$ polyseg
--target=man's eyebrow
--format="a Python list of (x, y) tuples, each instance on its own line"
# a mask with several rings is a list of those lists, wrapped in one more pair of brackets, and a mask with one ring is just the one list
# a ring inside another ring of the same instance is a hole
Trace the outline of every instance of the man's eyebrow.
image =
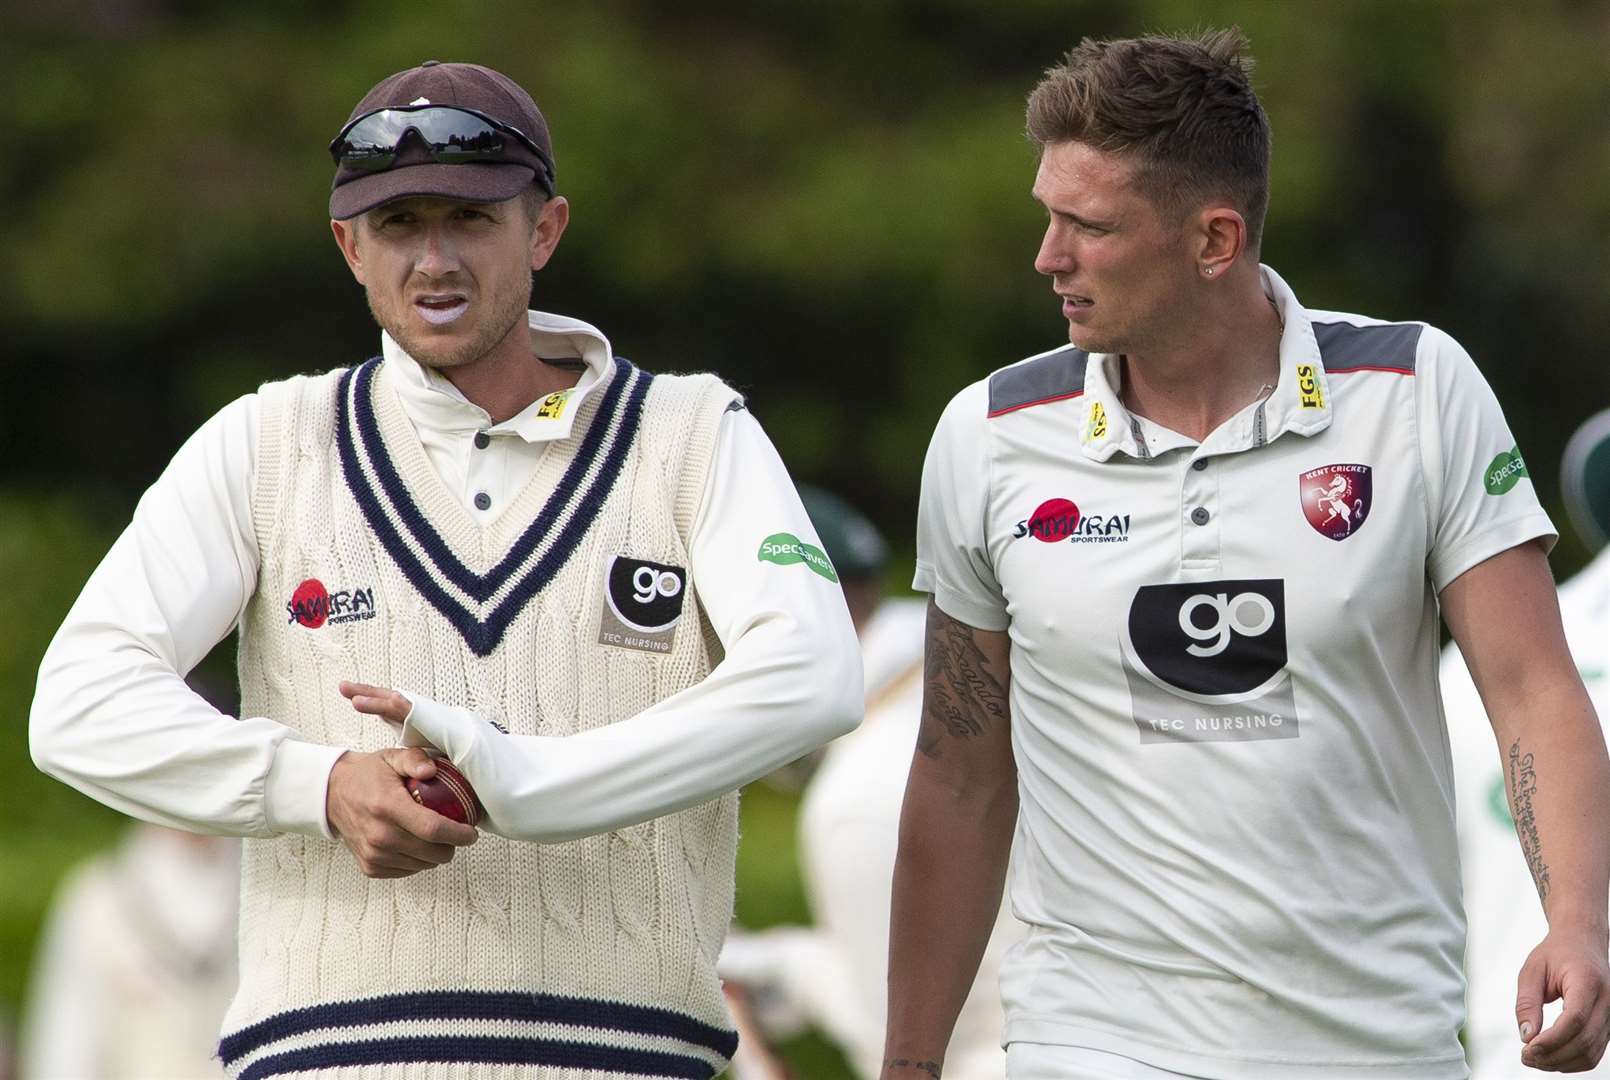
[(1053, 215), (1065, 218), (1079, 225), (1100, 228), (1110, 228), (1116, 224), (1116, 220), (1100, 220), (1087, 217), (1069, 210), (1055, 208), (1046, 203), (1037, 192), (1031, 190), (1031, 196)]

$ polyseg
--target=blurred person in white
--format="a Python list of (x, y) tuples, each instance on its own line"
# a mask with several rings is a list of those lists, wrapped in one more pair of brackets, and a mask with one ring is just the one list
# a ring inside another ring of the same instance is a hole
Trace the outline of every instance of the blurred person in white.
[(182, 1080), (220, 1075), (216, 1037), (236, 984), (235, 922), (238, 910), (239, 841), (136, 823), (117, 848), (91, 858), (73, 871), (59, 889), (36, 955), (21, 1030), (20, 1080)]
[[(1514, 979), (1547, 925), (1516, 840), (1516, 827), (1505, 796), (1505, 766), (1493, 753), (1493, 730), (1460, 651), (1451, 642), (1442, 653), (1441, 682), (1456, 781), (1459, 843), (1468, 929), (1466, 959), (1468, 1016), (1465, 1041), (1474, 1080), (1502, 1080), (1540, 1075), (1521, 1065), (1514, 1051)], [(1579, 536), (1597, 555), (1591, 563), (1559, 587), (1560, 607), (1568, 646), (1602, 722), (1610, 712), (1610, 553), (1605, 550), (1610, 528), (1610, 409), (1587, 420), (1571, 438), (1562, 460), (1562, 489), (1569, 517)], [(1588, 1075), (1610, 1078), (1610, 1061), (1603, 1060)], [(1514, 764), (1524, 773), (1524, 756)]]
[[(803, 792), (798, 825), (801, 871), (814, 923), (809, 927), (780, 927), (729, 936), (719, 968), (759, 1030), (746, 1031), (734, 1064), (736, 1080), (770, 1080), (787, 1075), (762, 1042), (814, 1026), (838, 1044), (858, 1077), (871, 1080), (879, 1074), (885, 1025), (890, 901), (901, 806), (920, 719), (925, 602), (919, 598), (888, 598), (883, 586), (889, 548), (871, 521), (837, 495), (801, 484), (799, 495), (838, 575), (861, 643), (867, 712), (859, 729), (828, 744)], [(946, 1059), (946, 1080), (999, 1080), (1006, 1067), (1001, 1038), (1004, 1021), (996, 982), (999, 959), (1023, 931), (1004, 903), (979, 970), (953, 1031)]]
[[(136, 821), (113, 849), (93, 855), (71, 871), (58, 888), (37, 948), (21, 1022), (19, 1080), (181, 1080), (218, 1076), (217, 1033), (238, 981), (236, 921), (239, 909), (240, 844), (233, 838), (194, 834)], [(214, 708), (233, 714), (239, 707), (234, 686), (194, 673), (187, 685)]]

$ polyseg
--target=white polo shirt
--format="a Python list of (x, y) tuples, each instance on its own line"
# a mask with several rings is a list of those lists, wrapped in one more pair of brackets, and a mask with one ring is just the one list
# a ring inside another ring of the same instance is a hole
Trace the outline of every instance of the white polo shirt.
[(1463, 349), (1435, 327), (1304, 309), (1283, 281), (1265, 267), (1264, 283), (1283, 320), (1278, 386), (1197, 443), (1127, 412), (1117, 396), (1118, 358), (1063, 347), (1011, 366), (960, 392), (941, 417), (924, 469), (915, 584), (954, 619), (1011, 635), (1011, 710), (1021, 807), (1014, 843), (1011, 901), (1030, 933), (1002, 967), (1008, 1039), (1118, 1052), (1165, 1069), (1208, 1078), (1462, 1077), (1463, 939), (1449, 750), (1437, 693), (1438, 591), (1464, 571), (1510, 546), (1553, 534), (1492, 392)]

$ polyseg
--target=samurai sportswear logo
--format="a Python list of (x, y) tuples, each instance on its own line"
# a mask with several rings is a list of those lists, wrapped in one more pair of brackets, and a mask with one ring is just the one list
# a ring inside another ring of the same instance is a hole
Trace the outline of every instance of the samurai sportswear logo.
[(1012, 535), (1017, 538), (1031, 535), (1041, 542), (1102, 543), (1126, 542), (1129, 537), (1130, 515), (1084, 515), (1072, 500), (1057, 498), (1044, 501), (1027, 520), (1018, 521)]
[(1372, 498), (1372, 468), (1362, 464), (1332, 464), (1304, 472), (1299, 481), (1301, 503), (1304, 514), (1310, 525), (1322, 535), (1336, 541), (1344, 540), (1361, 528), (1369, 514)]
[(1190, 743), (1298, 738), (1300, 733), (1287, 652), (1283, 581), (1279, 579), (1229, 579), (1190, 583), (1143, 586), (1137, 591), (1121, 634), (1121, 659), (1131, 697), (1133, 718), (1142, 743)]
[(837, 574), (825, 552), (820, 548), (802, 541), (792, 534), (780, 533), (769, 536), (762, 542), (757, 557), (759, 561), (766, 561), (781, 565), (790, 565), (802, 562), (817, 574), (832, 582), (838, 583)]
[(601, 644), (659, 653), (671, 652), (673, 634), (682, 612), (686, 581), (685, 568), (622, 556), (612, 556), (605, 568), (605, 605), (602, 613), (599, 640)]
[(1521, 478), (1530, 476), (1517, 447), (1508, 452), (1500, 454), (1491, 461), (1484, 472), (1484, 483), (1487, 494), (1495, 496), (1502, 495), (1513, 489)]
[(308, 629), (318, 629), (327, 623), (334, 625), (371, 619), (377, 615), (373, 588), (361, 588), (330, 593), (319, 579), (307, 579), (298, 585), (286, 607), (289, 616), (288, 623), (297, 623)]

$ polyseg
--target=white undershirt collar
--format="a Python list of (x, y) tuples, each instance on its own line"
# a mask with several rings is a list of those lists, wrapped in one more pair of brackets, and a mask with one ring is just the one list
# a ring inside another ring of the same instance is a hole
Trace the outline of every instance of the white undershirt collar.
[(613, 368), (613, 352), (607, 337), (595, 327), (577, 319), (533, 310), (527, 312), (532, 344), (532, 363), (544, 359), (579, 359), (587, 366), (575, 387), (533, 402), (505, 422), (493, 424), (487, 411), (469, 401), (447, 377), (413, 359), (388, 333), (381, 332), (382, 353), (405, 412), (416, 427), (441, 432), (483, 432), (515, 435), (528, 442), (542, 442), (567, 437), (582, 400), (597, 386), (606, 381)]

